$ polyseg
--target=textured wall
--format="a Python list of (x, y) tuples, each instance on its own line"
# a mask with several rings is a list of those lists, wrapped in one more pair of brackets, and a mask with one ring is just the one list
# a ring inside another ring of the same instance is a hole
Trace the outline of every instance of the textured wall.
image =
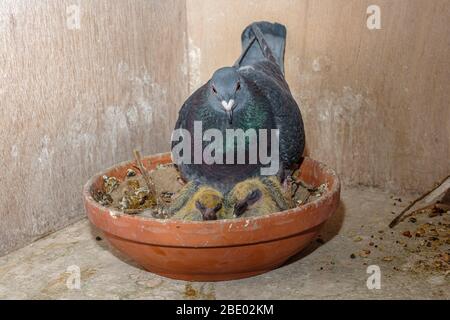
[[(449, 66), (450, 8), (446, 0), (423, 1), (419, 0), (374, 1), (356, 0), (260, 0), (256, 1), (210, 0), (104, 0), (86, 1), (2, 0), (0, 6), (0, 156), (3, 168), (0, 172), (0, 255), (84, 216), (80, 195), (81, 185), (94, 173), (117, 162), (131, 158), (131, 151), (135, 146), (147, 154), (168, 150), (168, 142), (178, 109), (189, 92), (208, 79), (215, 68), (233, 63), (240, 51), (240, 32), (250, 21), (266, 19), (283, 23), (288, 26), (288, 45), (286, 55), (287, 77), (295, 97), (300, 102), (306, 125), (308, 153), (336, 168), (346, 183), (373, 185), (400, 191), (421, 191), (450, 171), (450, 70)], [(366, 7), (373, 2), (381, 6), (382, 30), (369, 31), (366, 27)], [(67, 7), (79, 3), (81, 17), (79, 30), (69, 30), (66, 23)]]
[[(187, 0), (190, 73), (190, 91), (209, 78), (216, 68), (233, 63), (240, 53), (240, 34), (244, 27), (255, 20), (277, 21), (286, 25), (288, 30), (286, 57), (287, 78), (295, 97), (301, 106), (307, 131), (307, 148), (310, 155), (336, 168), (346, 183), (378, 186), (400, 192), (424, 190), (450, 172), (450, 53), (449, 2), (445, 0), (424, 1), (420, 0), (369, 0), (261, 0), (249, 1), (227, 0), (213, 1)], [(381, 30), (369, 30), (366, 25), (367, 7), (375, 3), (381, 7)]]
[[(170, 134), (180, 105), (187, 94), (187, 68), (185, 52), (186, 13), (184, 1), (136, 1), (132, 0), (54, 1), (3, 0), (0, 5), (0, 152), (2, 164), (0, 172), (0, 255), (70, 223), (85, 215), (81, 200), (81, 187), (92, 174), (114, 163), (132, 158), (132, 149), (136, 147), (146, 154), (168, 150)], [(72, 9), (66, 7), (80, 3), (80, 29), (70, 30), (65, 19), (74, 17)]]

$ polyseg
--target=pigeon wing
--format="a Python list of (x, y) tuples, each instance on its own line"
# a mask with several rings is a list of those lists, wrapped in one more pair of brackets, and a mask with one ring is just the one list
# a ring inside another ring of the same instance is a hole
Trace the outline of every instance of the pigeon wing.
[(280, 160), (281, 164), (285, 169), (299, 163), (304, 149), (305, 139), (304, 126), (299, 107), (292, 96), (288, 86), (281, 71), (276, 64), (268, 60), (255, 63), (249, 68), (241, 68), (241, 73), (243, 77), (252, 82), (257, 89), (250, 94), (262, 94), (266, 97), (266, 101), (270, 104), (270, 108), (276, 127), (279, 131)]

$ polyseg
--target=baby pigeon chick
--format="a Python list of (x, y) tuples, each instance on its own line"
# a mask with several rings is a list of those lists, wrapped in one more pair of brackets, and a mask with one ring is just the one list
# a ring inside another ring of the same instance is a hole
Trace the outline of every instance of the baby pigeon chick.
[(223, 195), (215, 189), (208, 186), (202, 186), (194, 182), (188, 182), (179, 192), (169, 208), (170, 213), (174, 214), (172, 218), (173, 219), (196, 221), (211, 220), (216, 220), (223, 215)]
[(226, 201), (226, 218), (239, 217), (244, 217), (259, 216), (288, 209), (288, 203), (284, 195), (279, 181), (277, 177), (271, 176), (272, 177), (253, 178), (245, 180), (239, 183), (227, 194)]

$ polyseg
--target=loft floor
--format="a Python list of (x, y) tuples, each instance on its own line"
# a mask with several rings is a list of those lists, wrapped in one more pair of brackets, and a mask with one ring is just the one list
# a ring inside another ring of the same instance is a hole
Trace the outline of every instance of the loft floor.
[[(404, 222), (393, 230), (386, 228), (393, 216), (392, 211), (398, 212), (411, 198), (406, 198), (401, 202), (395, 202), (387, 192), (367, 188), (351, 188), (342, 190), (342, 200), (339, 210), (325, 226), (319, 240), (313, 242), (305, 251), (277, 270), (248, 279), (213, 283), (192, 283), (167, 279), (142, 270), (108, 246), (105, 240), (95, 240), (100, 234), (85, 219), (21, 249), (0, 258), (0, 299), (291, 299), (372, 299), (417, 298), (450, 299), (450, 274), (437, 270), (418, 270), (412, 266), (423, 257), (414, 249), (420, 245), (417, 239), (403, 236), (403, 231), (416, 228), (418, 223)], [(371, 265), (379, 266), (381, 273), (381, 289), (367, 289), (367, 280), (369, 276), (366, 269)], [(70, 275), (70, 266), (79, 266), (81, 274), (80, 289), (68, 289), (66, 283)]]

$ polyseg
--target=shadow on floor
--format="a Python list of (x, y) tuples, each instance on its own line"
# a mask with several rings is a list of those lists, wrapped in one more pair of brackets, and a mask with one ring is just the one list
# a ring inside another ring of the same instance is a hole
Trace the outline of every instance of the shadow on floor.
[(297, 261), (310, 254), (316, 250), (316, 249), (325, 244), (332, 239), (338, 234), (342, 227), (345, 216), (345, 204), (341, 201), (338, 208), (329, 220), (325, 223), (320, 231), (318, 236), (303, 250), (289, 259), (282, 267), (288, 265)]
[(117, 258), (123, 262), (129, 265), (142, 270), (146, 270), (132, 260), (109, 244), (104, 235), (103, 232), (90, 223), (90, 231), (92, 239), (92, 241), (96, 242), (96, 244), (102, 248), (102, 249), (107, 250)]

